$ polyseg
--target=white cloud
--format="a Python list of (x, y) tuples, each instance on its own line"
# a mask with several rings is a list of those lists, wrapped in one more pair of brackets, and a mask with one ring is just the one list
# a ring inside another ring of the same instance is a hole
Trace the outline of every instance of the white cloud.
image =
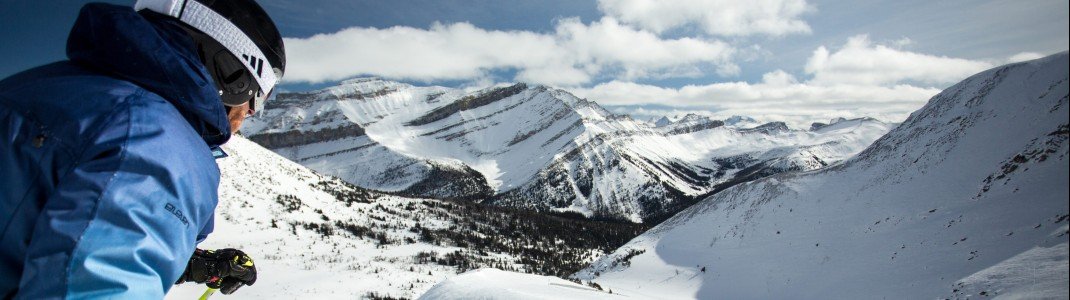
[[(940, 91), (943, 85), (953, 83), (992, 66), (988, 63), (955, 58), (941, 57), (905, 51), (871, 43), (865, 35), (851, 37), (844, 46), (831, 53), (825, 46), (817, 48), (804, 69), (811, 78), (803, 80), (783, 70), (776, 70), (763, 75), (760, 83), (727, 82), (704, 85), (690, 85), (679, 88), (668, 88), (622, 81), (613, 81), (586, 88), (570, 89), (576, 94), (609, 106), (625, 105), (622, 109), (645, 115), (658, 112), (641, 106), (654, 105), (673, 107), (665, 113), (681, 114), (680, 108), (687, 112), (704, 109), (721, 118), (736, 115), (750, 116), (762, 120), (780, 120), (804, 129), (811, 122), (840, 117), (875, 117), (886, 121), (899, 122)], [(907, 45), (908, 38), (890, 42), (895, 45)], [(1021, 54), (1025, 58), (1033, 57), (1028, 54)]]
[(892, 44), (893, 45), (898, 49), (902, 49), (903, 48), (911, 45), (914, 44), (914, 41), (906, 37), (903, 37), (903, 38), (893, 41)]
[[(838, 117), (854, 117), (869, 116), (895, 122), (901, 121), (910, 113), (919, 108), (932, 96), (940, 92), (942, 85), (951, 84), (992, 66), (985, 62), (935, 56), (894, 49), (883, 45), (873, 45), (864, 34), (850, 38), (845, 46), (831, 53), (825, 46), (817, 48), (805, 67), (810, 79), (802, 80), (782, 69), (763, 74), (761, 83), (727, 82), (704, 85), (690, 85), (679, 88), (668, 88), (622, 81), (612, 81), (589, 88), (572, 89), (578, 96), (585, 97), (605, 105), (661, 105), (675, 108), (706, 109), (719, 116), (744, 115), (766, 120), (783, 120), (798, 126), (806, 126), (810, 122)], [(897, 45), (907, 44), (903, 40), (891, 42)], [(1030, 58), (1031, 54), (1021, 54), (1020, 58)], [(635, 112), (647, 114), (649, 110)]]
[(796, 78), (792, 75), (782, 70), (778, 70), (764, 74), (762, 82), (767, 85), (774, 86), (786, 86), (794, 84), (798, 82)]
[(747, 1), (729, 0), (599, 0), (599, 8), (605, 14), (641, 28), (660, 33), (677, 28), (695, 27), (709, 34), (727, 36), (742, 36), (758, 34), (777, 36), (799, 33), (809, 33), (811, 28), (798, 17), (815, 9), (803, 0), (751, 0)]
[(613, 18), (606, 18), (588, 25), (583, 24), (576, 17), (560, 22), (556, 28), (556, 36), (563, 47), (580, 62), (585, 62), (598, 66), (620, 64), (624, 71), (624, 79), (648, 77), (648, 73), (674, 69), (694, 63), (727, 63), (732, 50), (730, 46), (722, 42), (701, 40), (687, 37), (673, 40), (662, 39), (649, 32), (636, 30), (623, 26)]
[(1020, 53), (1013, 55), (1007, 59), (1006, 63), (1013, 63), (1031, 60), (1042, 58), (1045, 56), (1039, 53), (1031, 52), (1020, 52)]
[(481, 77), (486, 70), (493, 68), (530, 66), (530, 62), (549, 62), (563, 60), (552, 37), (526, 32), (487, 31), (465, 23), (447, 25), (436, 24), (425, 30), (410, 27), (372, 28), (351, 28), (328, 34), (321, 34), (303, 39), (286, 39), (289, 62), (285, 80), (300, 82), (319, 82), (342, 79), (361, 74), (371, 74), (391, 78), (400, 78), (421, 80), (470, 79)]
[(586, 97), (607, 105), (660, 104), (674, 106), (700, 106), (720, 108), (762, 107), (767, 108), (782, 106), (790, 108), (794, 106), (853, 106), (863, 104), (878, 104), (890, 102), (908, 102), (920, 104), (941, 90), (934, 88), (923, 88), (907, 85), (882, 86), (860, 85), (839, 85), (827, 86), (793, 82), (789, 74), (777, 72), (765, 74), (765, 81), (758, 83), (736, 82), (727, 82), (704, 85), (689, 85), (679, 88), (668, 88), (622, 81), (612, 81), (589, 88), (577, 88), (571, 89), (577, 96)]
[[(837, 117), (875, 117), (886, 121), (899, 122), (941, 90), (934, 88), (923, 88), (907, 85), (882, 86), (862, 85), (842, 85), (826, 86), (794, 82), (794, 77), (782, 71), (775, 71), (766, 74), (762, 83), (730, 82), (702, 85), (690, 85), (679, 88), (667, 88), (628, 82), (616, 81), (600, 84), (590, 88), (569, 89), (577, 96), (593, 100), (603, 105), (638, 105), (653, 104), (691, 109), (683, 112), (693, 112), (703, 109), (713, 112), (714, 116), (723, 118), (734, 115), (742, 115), (768, 121), (775, 120), (784, 121), (798, 128), (806, 128), (810, 122), (825, 120)], [(666, 110), (666, 115), (682, 114), (679, 109)], [(653, 112), (647, 109), (636, 113), (648, 115)]]
[(323, 34), (303, 39), (286, 39), (290, 61), (285, 80), (293, 82), (320, 82), (343, 79), (363, 74), (371, 74), (393, 79), (430, 80), (471, 80), (483, 78), (492, 70), (517, 70), (516, 80), (553, 85), (576, 85), (588, 83), (597, 76), (626, 79), (700, 76), (710, 68), (723, 75), (738, 74), (738, 68), (730, 60), (734, 48), (723, 42), (691, 38), (663, 39), (649, 32), (628, 28), (610, 17), (585, 25), (576, 18), (559, 20), (555, 32), (545, 34), (523, 31), (484, 30), (467, 23), (436, 24), (427, 29), (407, 27), (378, 28), (351, 28), (330, 34)]
[(954, 83), (968, 76), (992, 67), (990, 63), (963, 59), (929, 55), (899, 50), (883, 45), (873, 45), (866, 35), (858, 35), (850, 38), (843, 47), (831, 53), (824, 45), (814, 51), (805, 68), (806, 73), (813, 75), (812, 84), (843, 84), (884, 85), (905, 82), (923, 83), (931, 85), (940, 85)]

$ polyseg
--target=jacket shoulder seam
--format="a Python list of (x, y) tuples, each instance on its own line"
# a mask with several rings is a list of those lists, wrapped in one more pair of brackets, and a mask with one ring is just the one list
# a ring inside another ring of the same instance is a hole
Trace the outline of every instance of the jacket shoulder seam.
[[(79, 162), (80, 162), (90, 145), (88, 144), (93, 141), (111, 125), (113, 125), (117, 122), (115, 116), (124, 113), (128, 113), (128, 118), (125, 119), (125, 125), (129, 127), (131, 125), (129, 116), (131, 108), (131, 99), (136, 99), (144, 96), (145, 90), (139, 87), (135, 89), (136, 92), (124, 97), (125, 99), (116, 103), (105, 117), (106, 122), (101, 122), (94, 127), (89, 133), (87, 138), (82, 141), (77, 149), (81, 149), (75, 156)], [(124, 139), (122, 147), (125, 150), (127, 139)], [(127, 138), (131, 135), (128, 129), (126, 135)]]

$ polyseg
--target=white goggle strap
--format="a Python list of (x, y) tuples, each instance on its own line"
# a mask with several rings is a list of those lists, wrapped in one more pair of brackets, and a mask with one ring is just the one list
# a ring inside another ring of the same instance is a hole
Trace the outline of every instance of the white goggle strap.
[(263, 53), (249, 37), (245, 35), (242, 31), (224, 17), (199, 2), (191, 0), (138, 0), (134, 5), (135, 12), (144, 9), (176, 18), (186, 24), (203, 32), (222, 44), (227, 49), (238, 58), (244, 62), (247, 69), (253, 75), (261, 89), (261, 93), (269, 93), (277, 83), (279, 78), (278, 69), (272, 66)]

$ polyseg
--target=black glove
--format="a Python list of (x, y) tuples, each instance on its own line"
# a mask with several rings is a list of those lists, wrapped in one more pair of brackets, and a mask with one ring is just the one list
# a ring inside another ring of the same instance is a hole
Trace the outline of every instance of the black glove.
[(186, 269), (176, 283), (192, 282), (205, 284), (210, 288), (218, 289), (225, 294), (231, 294), (243, 285), (253, 285), (258, 277), (252, 259), (242, 251), (228, 248), (214, 251), (197, 249), (190, 258)]

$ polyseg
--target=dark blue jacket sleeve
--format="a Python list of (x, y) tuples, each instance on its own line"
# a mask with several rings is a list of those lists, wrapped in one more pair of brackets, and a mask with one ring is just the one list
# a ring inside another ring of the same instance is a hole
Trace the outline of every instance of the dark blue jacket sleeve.
[(57, 298), (94, 298), (117, 297), (136, 299), (160, 299), (166, 294), (183, 270), (199, 236), (208, 229), (217, 200), (219, 172), (205, 142), (186, 123), (177, 110), (153, 94), (139, 93), (119, 109), (98, 135), (85, 145), (80, 161), (69, 173), (65, 174), (35, 223), (17, 298), (32, 299)]

